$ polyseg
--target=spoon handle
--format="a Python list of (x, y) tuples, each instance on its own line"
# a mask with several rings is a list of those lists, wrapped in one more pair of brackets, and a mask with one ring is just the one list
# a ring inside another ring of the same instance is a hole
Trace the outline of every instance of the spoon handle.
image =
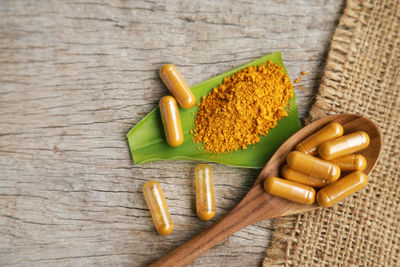
[(265, 212), (265, 205), (272, 197), (265, 193), (259, 184), (252, 187), (244, 199), (221, 219), (202, 232), (198, 234), (179, 247), (174, 250), (162, 258), (150, 265), (151, 266), (184, 266), (190, 263), (203, 253), (216, 245), (225, 238), (245, 227), (261, 220), (279, 216), (279, 212), (278, 209), (266, 216)]
[(149, 266), (185, 266), (201, 255), (203, 253), (216, 245), (225, 238), (229, 236), (240, 229), (234, 224), (234, 220), (231, 219), (234, 218), (234, 213), (229, 213), (223, 218), (189, 240), (165, 256), (158, 260)]

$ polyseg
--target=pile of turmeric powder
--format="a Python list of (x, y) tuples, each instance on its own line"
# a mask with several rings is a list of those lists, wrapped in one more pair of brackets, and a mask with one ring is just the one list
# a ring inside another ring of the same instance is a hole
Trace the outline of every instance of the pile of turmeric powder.
[(293, 95), (293, 87), (291, 82), (289, 76), (282, 71), (282, 67), (270, 61), (266, 64), (261, 64), (255, 67), (250, 66), (229, 77), (226, 77), (221, 85), (215, 88), (209, 93), (207, 97), (203, 96), (195, 119), (194, 140), (198, 143), (203, 143), (206, 151), (218, 153), (222, 152), (235, 151), (239, 149), (245, 149), (250, 145), (254, 144), (260, 141), (260, 136), (268, 133), (270, 129), (277, 125), (277, 121), (288, 115), (285, 109), (289, 100)]

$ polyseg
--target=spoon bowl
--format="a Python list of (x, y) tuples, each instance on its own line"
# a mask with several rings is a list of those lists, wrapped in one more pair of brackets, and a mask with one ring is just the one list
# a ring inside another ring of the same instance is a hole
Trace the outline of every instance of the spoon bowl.
[(359, 153), (365, 156), (367, 162), (367, 166), (363, 173), (368, 175), (373, 169), (380, 155), (382, 144), (382, 137), (375, 123), (363, 116), (351, 114), (339, 114), (325, 117), (310, 124), (300, 130), (283, 143), (266, 164), (252, 187), (242, 201), (230, 211), (220, 220), (216, 222), (208, 228), (151, 265), (152, 266), (184, 266), (190, 263), (200, 255), (220, 242), (220, 241), (247, 226), (263, 220), (295, 214), (315, 209), (320, 208), (317, 204), (311, 205), (304, 205), (289, 201), (266, 193), (263, 188), (263, 183), (265, 179), (271, 176), (275, 176), (279, 177), (279, 171), (285, 164), (286, 158), (289, 153), (294, 150), (296, 145), (301, 141), (331, 122), (335, 121), (342, 125), (344, 130), (344, 135), (360, 130), (366, 132), (370, 138), (370, 145)]

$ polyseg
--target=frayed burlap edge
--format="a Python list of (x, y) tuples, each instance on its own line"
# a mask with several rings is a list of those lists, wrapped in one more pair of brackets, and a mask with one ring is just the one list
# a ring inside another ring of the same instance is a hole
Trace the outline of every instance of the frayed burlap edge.
[[(348, 52), (352, 50), (352, 37), (361, 27), (359, 19), (359, 12), (361, 9), (361, 5), (360, 1), (353, 1), (351, 0), (346, 3), (346, 7), (332, 38), (330, 49), (328, 55), (324, 72), (316, 99), (310, 111), (309, 117), (305, 120), (308, 123), (328, 115), (332, 115), (330, 105), (325, 101), (325, 97), (331, 95), (330, 91), (335, 89), (336, 85), (331, 82), (337, 80), (342, 71), (342, 67), (345, 61), (349, 61)], [(263, 263), (263, 267), (272, 266), (284, 266), (288, 264), (293, 264), (288, 261), (291, 250), (295, 247), (297, 238), (295, 228), (298, 222), (304, 215), (300, 214), (275, 219), (273, 223), (273, 231), (271, 243), (266, 252), (266, 256)], [(311, 211), (308, 213), (313, 213), (316, 211)]]

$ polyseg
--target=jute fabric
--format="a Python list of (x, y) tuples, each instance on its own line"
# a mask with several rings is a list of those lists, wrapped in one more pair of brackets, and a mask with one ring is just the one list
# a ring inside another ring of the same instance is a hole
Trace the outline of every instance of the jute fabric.
[(274, 222), (274, 231), (271, 244), (267, 251), (263, 266), (400, 266), (400, 74), (400, 0), (370, 1), (349, 0), (332, 38), (331, 46), (320, 87), (307, 122), (329, 115), (347, 112), (361, 114), (373, 120), (379, 127), (383, 136), (382, 154), (375, 168), (368, 176), (369, 182), (366, 188), (331, 208), (321, 208), (311, 212), (277, 219)]

